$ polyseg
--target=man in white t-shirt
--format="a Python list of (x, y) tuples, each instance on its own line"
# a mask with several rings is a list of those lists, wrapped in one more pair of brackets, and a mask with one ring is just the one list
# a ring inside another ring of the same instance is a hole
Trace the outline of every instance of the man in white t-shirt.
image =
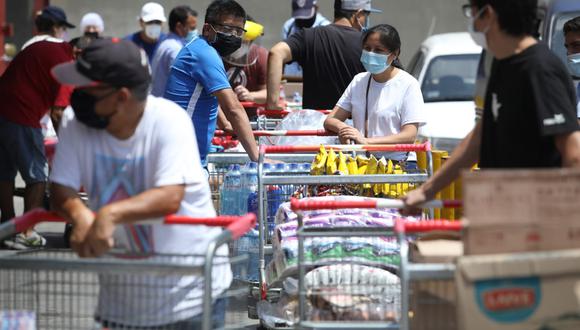
[[(146, 54), (131, 42), (117, 39), (97, 39), (90, 44), (75, 63), (62, 64), (53, 69), (53, 74), (61, 83), (76, 86), (71, 99), (74, 116), (64, 119), (61, 124), (59, 141), (51, 175), (51, 203), (54, 209), (74, 225), (70, 244), (80, 257), (99, 257), (114, 247), (115, 251), (127, 251), (117, 257), (138, 256), (189, 264), (202, 264), (203, 258), (191, 257), (205, 254), (209, 243), (220, 233), (221, 229), (202, 226), (137, 225), (137, 221), (155, 219), (173, 213), (195, 217), (216, 216), (210, 198), (210, 190), (201, 167), (193, 126), (187, 115), (179, 106), (165, 99), (147, 96), (151, 79)], [(156, 328), (187, 329), (201, 327), (203, 276), (126, 275), (100, 274), (99, 300), (95, 317), (104, 328)], [(227, 259), (227, 246), (219, 248), (212, 276), (214, 304), (212, 317), (216, 326), (223, 324), (225, 313), (225, 300), (216, 298), (230, 286), (232, 274)], [(84, 205), (77, 193), (82, 186), (89, 196), (89, 208)]]

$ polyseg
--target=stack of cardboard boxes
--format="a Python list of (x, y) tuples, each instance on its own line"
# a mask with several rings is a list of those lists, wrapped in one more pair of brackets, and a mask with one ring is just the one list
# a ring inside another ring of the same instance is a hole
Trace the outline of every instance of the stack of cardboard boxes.
[(483, 171), (476, 173), (467, 173), (464, 177), (464, 199), (465, 215), (468, 225), (464, 238), (465, 256), (458, 258), (456, 276), (458, 299), (458, 320), (460, 329), (492, 329), (505, 330), (528, 329), (580, 329), (580, 182), (580, 170), (553, 170)]

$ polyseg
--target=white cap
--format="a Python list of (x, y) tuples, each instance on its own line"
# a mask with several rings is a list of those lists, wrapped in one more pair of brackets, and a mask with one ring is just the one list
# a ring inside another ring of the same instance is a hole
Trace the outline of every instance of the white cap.
[(145, 4), (142, 8), (140, 18), (141, 19), (146, 23), (152, 21), (156, 21), (166, 22), (166, 18), (164, 12), (164, 8), (159, 4), (155, 2), (150, 2)]
[(87, 26), (95, 26), (100, 34), (104, 31), (104, 22), (102, 18), (99, 14), (92, 12), (84, 15), (81, 20), (80, 24), (80, 28), (82, 32), (84, 32)]

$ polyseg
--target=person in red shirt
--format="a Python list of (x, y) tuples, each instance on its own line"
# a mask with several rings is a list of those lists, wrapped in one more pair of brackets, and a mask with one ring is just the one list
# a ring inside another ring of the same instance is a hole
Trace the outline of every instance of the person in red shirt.
[[(2, 222), (15, 217), (13, 202), (15, 177), (18, 171), (26, 184), (24, 199), (25, 212), (37, 207), (42, 207), (48, 173), (48, 165), (44, 150), (44, 141), (40, 123), (41, 118), (51, 109), (63, 110), (69, 103), (71, 88), (60, 85), (53, 77), (50, 70), (58, 64), (73, 60), (72, 46), (58, 38), (67, 27), (75, 27), (67, 21), (63, 9), (49, 5), (37, 17), (35, 21), (39, 35), (26, 44), (24, 48), (13, 60), (0, 78), (0, 99), (2, 103), (0, 110), (0, 209)], [(46, 240), (32, 230), (17, 235), (13, 240), (4, 241), (5, 245), (17, 249), (23, 249), (45, 245)]]

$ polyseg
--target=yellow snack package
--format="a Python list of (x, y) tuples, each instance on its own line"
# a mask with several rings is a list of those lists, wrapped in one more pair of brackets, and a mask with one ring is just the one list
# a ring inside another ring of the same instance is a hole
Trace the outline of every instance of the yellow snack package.
[(354, 158), (349, 156), (348, 159), (347, 163), (348, 173), (351, 175), (358, 175), (358, 167), (357, 160)]
[(356, 157), (358, 168), (358, 173), (359, 175), (363, 175), (366, 174), (366, 170), (368, 165), (369, 159), (363, 156), (360, 156), (360, 155)]
[[(382, 175), (386, 174), (387, 168), (387, 162), (384, 157), (381, 157), (378, 162), (378, 168), (377, 173), (378, 175)], [(385, 184), (376, 184), (373, 186), (373, 190), (376, 197), (377, 196), (383, 194), (384, 194), (385, 187), (384, 189)]]
[(324, 175), (325, 167), (328, 154), (325, 148), (321, 145), (319, 152), (316, 156), (312, 163), (311, 168), (310, 174), (313, 175)]
[(326, 174), (329, 175), (334, 175), (337, 171), (337, 167), (336, 163), (337, 157), (336, 153), (331, 149), (328, 155), (326, 162)]
[(392, 160), (389, 159), (387, 163), (387, 169), (386, 174), (393, 174), (393, 164)]
[(347, 165), (346, 156), (340, 151), (339, 150), (339, 155), (337, 161), (338, 164), (337, 165), (338, 171), (340, 175), (348, 175), (349, 173), (348, 167)]
[[(371, 155), (370, 159), (369, 159), (365, 174), (368, 175), (375, 175), (377, 174), (378, 166), (378, 162), (374, 155)], [(363, 184), (363, 189), (372, 189), (371, 184)]]

